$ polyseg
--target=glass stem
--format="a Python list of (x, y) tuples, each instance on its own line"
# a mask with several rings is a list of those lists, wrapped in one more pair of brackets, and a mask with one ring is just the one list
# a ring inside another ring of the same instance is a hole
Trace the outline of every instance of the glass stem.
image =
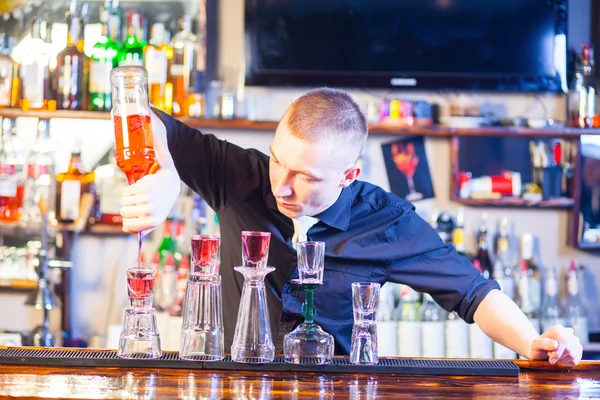
[(303, 306), (304, 318), (305, 318), (304, 323), (314, 323), (314, 317), (315, 313), (314, 304), (314, 295), (315, 285), (304, 285), (305, 299)]

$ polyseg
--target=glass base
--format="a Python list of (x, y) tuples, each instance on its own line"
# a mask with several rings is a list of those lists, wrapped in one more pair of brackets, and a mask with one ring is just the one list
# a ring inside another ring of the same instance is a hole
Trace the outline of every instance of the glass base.
[(258, 345), (246, 346), (248, 347), (237, 346), (233, 345), (231, 349), (231, 357), (234, 362), (245, 363), (268, 363), (273, 361), (275, 356), (274, 346)]
[(322, 330), (320, 326), (314, 323), (303, 323), (291, 332), (285, 335), (284, 342), (284, 360), (289, 363), (299, 364), (308, 363), (315, 364), (314, 359), (317, 359), (316, 364), (325, 364), (333, 362), (334, 350), (334, 341), (333, 336)]
[(180, 354), (180, 358), (189, 361), (221, 361), (224, 357), (224, 333), (221, 329), (214, 331), (192, 331), (182, 332), (181, 337)]
[(122, 358), (158, 358), (162, 356), (159, 333), (157, 327), (155, 310), (152, 308), (142, 308), (138, 309), (130, 307), (126, 309), (123, 328), (120, 335), (117, 355)]

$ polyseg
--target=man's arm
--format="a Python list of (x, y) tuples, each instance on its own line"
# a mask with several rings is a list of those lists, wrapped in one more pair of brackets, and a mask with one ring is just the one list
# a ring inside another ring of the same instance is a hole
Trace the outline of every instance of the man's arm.
[(492, 340), (509, 348), (526, 358), (536, 360), (549, 360), (551, 364), (558, 362), (566, 366), (573, 366), (581, 361), (582, 353), (582, 347), (572, 329), (558, 325), (540, 335), (530, 321), (510, 298), (498, 290), (491, 290), (476, 309), (474, 317), (476, 323)]

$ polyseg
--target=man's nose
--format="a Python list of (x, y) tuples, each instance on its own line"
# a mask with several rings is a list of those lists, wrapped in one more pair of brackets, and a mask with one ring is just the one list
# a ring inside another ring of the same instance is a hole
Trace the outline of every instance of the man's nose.
[(282, 174), (276, 181), (275, 185), (272, 189), (275, 197), (287, 197), (291, 196), (293, 192), (291, 183), (290, 174), (286, 172)]

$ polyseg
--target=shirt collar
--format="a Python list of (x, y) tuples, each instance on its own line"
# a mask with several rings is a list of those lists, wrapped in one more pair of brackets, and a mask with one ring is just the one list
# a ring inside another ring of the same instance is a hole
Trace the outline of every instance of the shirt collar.
[[(353, 197), (352, 192), (352, 184), (348, 187), (342, 189), (341, 193), (336, 202), (327, 209), (314, 217), (325, 224), (343, 231), (347, 230), (349, 226)], [(270, 190), (267, 194), (265, 199), (268, 207), (279, 212), (275, 198)]]
[(345, 231), (348, 229), (350, 221), (351, 209), (353, 200), (351, 184), (349, 187), (343, 188), (340, 195), (334, 204), (319, 214), (314, 216), (322, 222), (332, 227)]

